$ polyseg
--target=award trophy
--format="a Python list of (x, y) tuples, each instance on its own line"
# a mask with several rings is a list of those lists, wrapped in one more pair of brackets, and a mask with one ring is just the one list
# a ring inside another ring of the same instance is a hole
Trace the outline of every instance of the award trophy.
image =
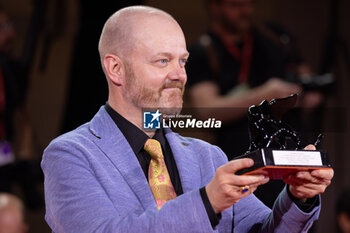
[[(331, 169), (326, 150), (302, 150), (308, 143), (303, 142), (298, 134), (288, 125), (282, 121), (282, 116), (296, 105), (297, 98), (297, 94), (281, 99), (274, 99), (269, 102), (265, 100), (258, 106), (254, 105), (249, 108), (248, 113), (250, 140), (250, 144), (249, 151), (245, 154), (236, 158), (250, 158), (254, 160), (254, 166), (240, 170), (235, 174), (258, 174), (263, 170), (268, 172), (270, 179), (282, 179), (289, 174), (294, 173), (300, 170)], [(314, 144), (316, 147), (319, 143), (323, 136), (320, 134)]]

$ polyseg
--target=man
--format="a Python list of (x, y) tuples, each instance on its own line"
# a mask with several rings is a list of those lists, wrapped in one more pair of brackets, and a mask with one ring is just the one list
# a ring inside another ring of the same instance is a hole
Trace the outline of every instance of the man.
[(245, 159), (228, 162), (226, 156), (219, 148), (196, 139), (182, 137), (168, 129), (162, 129), (155, 131), (147, 131), (142, 128), (142, 108), (166, 108), (170, 114), (174, 108), (174, 113), (181, 107), (184, 88), (187, 79), (185, 65), (189, 55), (186, 49), (186, 43), (181, 28), (171, 16), (161, 10), (141, 6), (122, 9), (111, 16), (104, 25), (99, 44), (99, 50), (103, 69), (106, 75), (109, 88), (108, 104), (102, 107), (92, 121), (54, 140), (44, 152), (42, 166), (45, 176), (46, 220), (54, 232), (232, 232), (270, 232), (274, 231), (287, 232), (296, 232), (307, 231), (319, 214), (320, 208), (319, 194), (329, 185), (334, 171), (304, 171), (289, 177), (285, 180), (289, 185), (281, 194), (272, 212), (251, 194), (261, 184), (268, 182), (268, 178), (263, 174), (256, 176), (235, 176), (236, 171), (253, 165), (253, 161)]
[(23, 204), (20, 199), (15, 196), (11, 194), (4, 193), (0, 193), (0, 233), (24, 233), (28, 232), (28, 227), (24, 219), (24, 209)]
[[(215, 142), (227, 155), (230, 160), (245, 153), (249, 147), (247, 109), (252, 105), (257, 105), (264, 99), (269, 100), (279, 98), (283, 98), (295, 93), (299, 94), (300, 104), (310, 109), (318, 104), (321, 97), (316, 92), (305, 94), (299, 85), (284, 81), (287, 74), (287, 59), (278, 36), (275, 35), (265, 27), (259, 27), (253, 22), (254, 14), (254, 0), (205, 0), (210, 20), (208, 32), (199, 39), (190, 49), (191, 58), (187, 67), (187, 72), (189, 77), (189, 95), (192, 105), (203, 118), (214, 118), (223, 120), (223, 127), (215, 132)], [(273, 181), (258, 190), (257, 195), (264, 203), (271, 207), (284, 184), (278, 181)], [(293, 126), (299, 125), (297, 121), (298, 117), (293, 117)], [(300, 66), (300, 71), (307, 74), (305, 66)], [(297, 66), (295, 61), (293, 67)], [(296, 69), (294, 73), (300, 72)]]

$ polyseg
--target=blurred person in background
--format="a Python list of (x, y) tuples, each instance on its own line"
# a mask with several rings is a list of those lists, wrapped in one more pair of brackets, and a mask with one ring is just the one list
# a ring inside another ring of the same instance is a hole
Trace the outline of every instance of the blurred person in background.
[[(209, 15), (209, 27), (207, 33), (201, 36), (197, 43), (191, 46), (189, 50), (191, 55), (187, 66), (189, 97), (192, 105), (201, 117), (206, 119), (211, 118), (223, 120), (223, 126), (216, 134), (215, 142), (228, 156), (228, 160), (243, 154), (249, 149), (249, 142), (247, 112), (249, 106), (259, 104), (262, 100), (269, 99), (283, 98), (295, 93), (300, 94), (301, 106), (312, 107), (319, 105), (322, 100), (322, 95), (317, 92), (304, 93), (302, 86), (294, 82), (286, 82), (287, 76), (311, 74), (311, 69), (301, 61), (290, 44), (283, 44), (278, 38), (284, 38), (283, 42), (289, 42), (287, 37), (280, 37), (285, 34), (275, 28), (257, 25), (253, 22), (254, 14), (254, 4), (252, 0), (206, 0), (206, 5)], [(257, 189), (256, 195), (271, 208), (278, 194), (283, 187), (283, 181), (273, 181)], [(226, 109), (218, 112), (217, 108)]]
[(1, 5), (0, 8), (0, 192), (13, 192), (13, 183), (18, 183), (21, 187), (24, 194), (27, 206), (35, 208), (40, 207), (43, 203), (42, 197), (38, 192), (35, 185), (37, 178), (41, 176), (39, 161), (35, 156), (33, 145), (33, 134), (26, 103), (26, 98), (28, 83), (28, 78), (27, 73), (29, 68), (26, 64), (19, 60), (15, 60), (12, 56), (12, 50), (14, 49), (15, 29), (7, 13)]
[(24, 233), (28, 232), (28, 227), (25, 221), (24, 216), (24, 212), (25, 212), (23, 204), (21, 200), (17, 197), (11, 194), (5, 193), (0, 193), (0, 233)]
[(350, 233), (350, 188), (345, 188), (338, 197), (337, 199), (336, 206), (336, 218), (337, 222), (338, 232), (345, 233)]

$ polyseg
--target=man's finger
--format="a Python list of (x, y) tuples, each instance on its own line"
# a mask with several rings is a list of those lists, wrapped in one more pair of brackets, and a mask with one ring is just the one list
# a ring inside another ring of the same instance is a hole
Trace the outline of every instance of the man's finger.
[(266, 176), (262, 175), (232, 175), (232, 176), (228, 182), (228, 184), (229, 184), (233, 186), (237, 186), (254, 185), (259, 185), (266, 182), (269, 180), (266, 181)]
[(222, 169), (227, 173), (235, 174), (238, 171), (242, 169), (250, 167), (254, 165), (254, 161), (251, 159), (246, 158), (244, 159), (239, 159), (233, 160), (224, 165)]
[(249, 187), (248, 191), (244, 192), (242, 192), (241, 188), (235, 187), (233, 187), (232, 192), (236, 192), (237, 194), (237, 192), (241, 195), (240, 198), (243, 198), (250, 195), (251, 194), (256, 190), (258, 186), (256, 185), (253, 185), (249, 186)]
[(331, 181), (330, 179), (321, 179), (316, 177), (312, 177), (311, 175), (308, 176), (313, 178), (309, 179), (303, 178), (298, 178), (300, 177), (293, 175), (287, 176), (284, 180), (285, 183), (296, 186), (303, 186), (307, 184), (322, 185), (328, 185), (332, 182)]
[(300, 171), (296, 173), (289, 176), (287, 177), (291, 177), (292, 176), (296, 178), (305, 182), (319, 183), (323, 183), (324, 181), (328, 181), (332, 179), (334, 174), (334, 173), (333, 169), (317, 169), (319, 170), (307, 171)]
[(315, 170), (311, 171), (311, 175), (318, 178), (318, 179), (322, 179), (331, 180), (333, 178), (334, 174), (334, 170), (332, 169), (317, 169), (319, 170)]
[(320, 185), (309, 183), (307, 183), (307, 184), (299, 186), (291, 186), (291, 192), (298, 195), (297, 199), (298, 198), (301, 198), (300, 195), (303, 198), (308, 197), (312, 197), (318, 194), (322, 194), (326, 189), (327, 185)]
[(316, 150), (316, 147), (313, 145), (311, 144), (307, 146), (303, 149), (308, 150)]
[(309, 171), (300, 171), (294, 174), (294, 176), (298, 179), (302, 180), (304, 182), (319, 183), (323, 182), (323, 179), (316, 176), (311, 175), (311, 172)]

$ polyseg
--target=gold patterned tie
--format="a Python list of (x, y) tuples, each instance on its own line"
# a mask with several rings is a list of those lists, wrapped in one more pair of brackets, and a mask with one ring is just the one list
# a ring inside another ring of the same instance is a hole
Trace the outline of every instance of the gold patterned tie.
[(154, 139), (148, 139), (144, 145), (144, 149), (150, 154), (151, 158), (148, 173), (148, 178), (149, 184), (158, 208), (159, 209), (164, 205), (166, 201), (176, 198), (176, 194), (169, 175), (164, 159), (160, 143)]

